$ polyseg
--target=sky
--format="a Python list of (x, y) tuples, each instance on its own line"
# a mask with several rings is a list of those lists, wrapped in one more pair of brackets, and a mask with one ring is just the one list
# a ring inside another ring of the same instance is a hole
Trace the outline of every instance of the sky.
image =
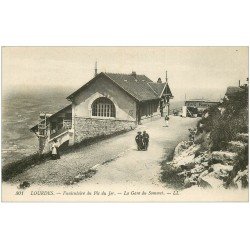
[(187, 99), (194, 98), (206, 98), (214, 100), (224, 96), (227, 86), (237, 86), (240, 79), (243, 84), (249, 75), (248, 70), (248, 47), (2, 47), (2, 87), (3, 95), (11, 93), (48, 91), (58, 89), (71, 92), (75, 90), (90, 80), (94, 74), (95, 61), (97, 61), (98, 67), (98, 72), (126, 73), (129, 74), (134, 70), (138, 74), (144, 74), (149, 77), (152, 81), (156, 81), (160, 77), (165, 81), (165, 72), (168, 71), (168, 81), (173, 94), (176, 101)]

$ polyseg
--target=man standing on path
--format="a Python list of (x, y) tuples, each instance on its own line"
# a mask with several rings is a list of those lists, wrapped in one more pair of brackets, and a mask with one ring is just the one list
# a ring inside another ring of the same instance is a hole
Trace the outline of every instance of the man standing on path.
[(143, 131), (143, 136), (142, 134), (143, 140), (144, 149), (147, 150), (148, 149), (149, 137), (148, 133), (145, 132), (147, 131)]
[(141, 132), (139, 131), (136, 136), (135, 138), (136, 144), (137, 142), (137, 147), (138, 151), (139, 151), (143, 149), (143, 138)]

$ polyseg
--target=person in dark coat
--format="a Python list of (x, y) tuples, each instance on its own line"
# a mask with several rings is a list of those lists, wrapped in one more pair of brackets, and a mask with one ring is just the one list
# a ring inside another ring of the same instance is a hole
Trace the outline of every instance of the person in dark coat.
[(137, 147), (138, 151), (142, 150), (143, 148), (143, 138), (141, 132), (138, 132), (135, 138), (136, 144), (137, 142)]
[(143, 136), (142, 134), (143, 140), (143, 145), (145, 150), (149, 149), (148, 148), (149, 140), (149, 134), (145, 131), (143, 131)]

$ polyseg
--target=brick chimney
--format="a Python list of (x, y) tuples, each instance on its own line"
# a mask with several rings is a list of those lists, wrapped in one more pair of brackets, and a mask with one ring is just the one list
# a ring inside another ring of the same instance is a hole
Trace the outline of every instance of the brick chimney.
[(97, 76), (98, 72), (97, 65), (97, 60), (95, 63), (95, 70), (94, 77)]
[(161, 78), (158, 78), (157, 83), (162, 83), (162, 82)]

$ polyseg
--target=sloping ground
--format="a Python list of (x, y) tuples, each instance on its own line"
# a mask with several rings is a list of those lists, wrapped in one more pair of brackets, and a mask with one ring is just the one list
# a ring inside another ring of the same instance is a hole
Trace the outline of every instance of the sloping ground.
[(57, 90), (49, 95), (47, 92), (45, 93), (18, 94), (18, 98), (16, 95), (8, 97), (8, 98), (3, 96), (2, 103), (2, 164), (5, 165), (12, 162), (22, 159), (24, 156), (28, 156), (36, 152), (37, 152), (38, 142), (37, 138), (29, 129), (32, 125), (36, 124), (39, 119), (39, 112), (45, 111), (49, 113), (53, 113), (65, 106), (68, 102), (65, 98), (65, 90)]
[(189, 188), (193, 186), (197, 186), (202, 188), (245, 189), (249, 187), (248, 172), (248, 107), (248, 85), (239, 87), (241, 91), (232, 94), (224, 99), (220, 105), (209, 108), (199, 122), (193, 137), (191, 135), (189, 141), (180, 143), (176, 149), (174, 158), (172, 162), (167, 163), (163, 169), (162, 180), (173, 185), (176, 188)]
[[(180, 140), (186, 139), (188, 135), (188, 128), (194, 127), (197, 122), (196, 119), (176, 117), (171, 117), (170, 123), (170, 127), (165, 127), (164, 120), (162, 119), (139, 126), (136, 130), (87, 146), (69, 154), (62, 155), (60, 160), (53, 161), (51, 160), (36, 166), (11, 179), (10, 182), (17, 184), (24, 181), (28, 181), (31, 185), (35, 184), (58, 185), (63, 185), (74, 179), (76, 176), (85, 172), (93, 166), (99, 165), (96, 176), (92, 177), (94, 182), (103, 183), (137, 182), (139, 186), (141, 182), (151, 182), (151, 179), (158, 179), (157, 175), (160, 169), (159, 163), (167, 156), (165, 155), (171, 153)], [(150, 146), (147, 152), (142, 151), (137, 152), (134, 138), (138, 130), (147, 130), (150, 136)]]

